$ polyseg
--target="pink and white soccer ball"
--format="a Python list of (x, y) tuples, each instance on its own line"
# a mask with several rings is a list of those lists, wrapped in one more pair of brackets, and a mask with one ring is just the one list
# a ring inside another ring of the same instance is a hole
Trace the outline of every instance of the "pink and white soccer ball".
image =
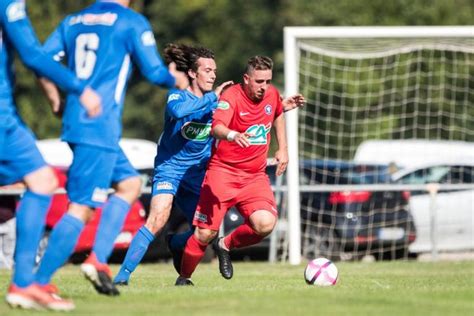
[(321, 286), (331, 286), (336, 284), (338, 279), (338, 270), (335, 264), (329, 260), (325, 258), (318, 258), (313, 260), (312, 260), (307, 264), (304, 275), (307, 284)]

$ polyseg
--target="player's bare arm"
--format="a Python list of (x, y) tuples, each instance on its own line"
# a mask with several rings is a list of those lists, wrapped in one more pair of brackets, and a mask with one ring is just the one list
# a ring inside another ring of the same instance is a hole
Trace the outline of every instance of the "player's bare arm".
[(248, 139), (248, 138), (252, 136), (245, 133), (240, 133), (236, 131), (230, 129), (222, 124), (219, 124), (214, 127), (212, 131), (213, 132), (213, 136), (217, 139), (221, 139), (237, 143), (240, 147), (245, 148), (250, 146), (250, 143)]
[(53, 114), (59, 117), (61, 117), (63, 112), (64, 107), (63, 109), (64, 104), (62, 103), (61, 96), (57, 87), (54, 83), (43, 77), (39, 78), (38, 77), (38, 82), (46, 97), (47, 98), (52, 110)]
[(284, 111), (285, 112), (304, 106), (304, 105), (306, 102), (306, 101), (303, 95), (299, 94), (297, 94), (286, 98), (282, 100), (282, 103)]
[(276, 138), (278, 143), (278, 149), (275, 154), (275, 159), (277, 163), (276, 174), (278, 176), (282, 175), (285, 171), (288, 164), (288, 153), (286, 135), (286, 131), (284, 115), (282, 114), (276, 118), (274, 122), (274, 126), (276, 134)]

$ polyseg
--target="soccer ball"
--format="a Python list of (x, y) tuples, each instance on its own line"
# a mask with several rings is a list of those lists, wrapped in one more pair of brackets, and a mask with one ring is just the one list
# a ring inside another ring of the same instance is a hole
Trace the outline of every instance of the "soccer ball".
[(338, 270), (335, 264), (329, 260), (325, 258), (318, 258), (310, 261), (307, 265), (304, 274), (306, 283), (310, 285), (325, 286), (331, 286), (336, 284), (338, 277)]

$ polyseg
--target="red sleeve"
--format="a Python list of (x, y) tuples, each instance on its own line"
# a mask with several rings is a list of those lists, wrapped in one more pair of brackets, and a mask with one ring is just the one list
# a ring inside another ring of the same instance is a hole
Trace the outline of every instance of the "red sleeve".
[(223, 125), (227, 127), (229, 127), (229, 125), (233, 116), (234, 112), (234, 108), (235, 106), (227, 94), (224, 93), (220, 98), (218, 104), (217, 108), (213, 115), (212, 128), (213, 128), (218, 125)]

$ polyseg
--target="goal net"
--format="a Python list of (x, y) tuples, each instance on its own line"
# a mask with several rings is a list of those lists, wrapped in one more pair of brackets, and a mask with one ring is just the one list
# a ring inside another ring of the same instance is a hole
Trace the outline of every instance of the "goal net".
[[(461, 243), (467, 248), (473, 248), (473, 217), (474, 113), (474, 27), (286, 27), (285, 32), (285, 94), (290, 95), (300, 91), (307, 99), (306, 107), (287, 113), (288, 138), (290, 158), (286, 184), (289, 190), (281, 195), (288, 200), (288, 208), (283, 207), (282, 229), (278, 233), (280, 256), (297, 265), (303, 256), (309, 258), (323, 256), (335, 259), (357, 259), (369, 254), (381, 259), (407, 257), (410, 251), (430, 251), (437, 247), (436, 239), (449, 231), (463, 230), (465, 234)], [(467, 198), (463, 206), (466, 210), (442, 209), (451, 200), (441, 201), (441, 195), (447, 188), (449, 192), (464, 193)], [(410, 175), (409, 169), (427, 168)], [(438, 182), (441, 186), (426, 186), (431, 182)], [(441, 163), (438, 169), (427, 167)], [(460, 222), (453, 220), (457, 216)]]

